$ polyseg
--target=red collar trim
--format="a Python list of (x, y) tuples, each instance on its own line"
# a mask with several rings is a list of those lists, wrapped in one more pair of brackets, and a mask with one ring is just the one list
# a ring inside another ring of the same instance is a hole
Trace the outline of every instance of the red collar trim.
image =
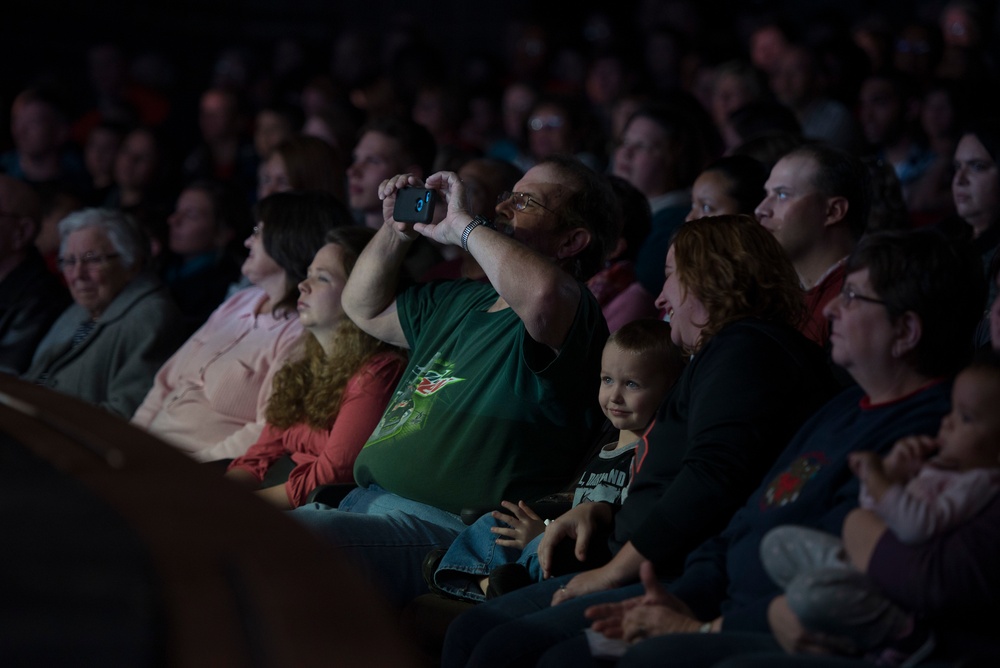
[(937, 378), (918, 388), (912, 392), (888, 401), (879, 403), (872, 403), (867, 394), (862, 397), (859, 402), (859, 407), (863, 410), (870, 410), (889, 406), (903, 402), (918, 394), (923, 392), (928, 389), (945, 381), (945, 378)]

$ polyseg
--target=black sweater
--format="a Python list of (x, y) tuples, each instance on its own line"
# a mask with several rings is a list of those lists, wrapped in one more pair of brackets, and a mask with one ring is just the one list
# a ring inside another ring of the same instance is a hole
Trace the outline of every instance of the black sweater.
[(700, 543), (723, 529), (804, 421), (832, 396), (835, 389), (823, 351), (792, 328), (749, 318), (724, 327), (696, 353), (661, 407), (635, 454), (635, 471), (626, 501), (615, 518), (612, 551), (630, 540), (640, 553), (653, 562), (661, 578), (679, 575), (687, 554)]

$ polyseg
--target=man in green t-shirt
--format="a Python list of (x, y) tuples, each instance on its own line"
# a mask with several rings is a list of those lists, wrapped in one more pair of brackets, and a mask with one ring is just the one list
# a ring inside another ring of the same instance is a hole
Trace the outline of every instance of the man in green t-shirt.
[[(424, 186), (438, 192), (448, 209), (440, 223), (408, 224), (392, 219), (397, 190), (423, 184), (410, 174), (383, 181), (379, 189), (385, 222), (356, 263), (343, 294), (343, 309), (362, 329), (378, 338), (410, 350), (410, 364), (383, 417), (354, 465), (358, 487), (335, 509), (317, 504), (297, 509), (295, 516), (349, 555), (378, 581), (392, 600), (401, 603), (427, 590), (420, 574), (420, 563), (429, 550), (447, 545), (465, 527), (458, 515), (461, 509), (496, 506), (503, 499), (532, 499), (565, 486), (584, 456), (601, 413), (593, 398), (607, 328), (598, 304), (582, 282), (599, 269), (618, 238), (621, 223), (618, 202), (605, 180), (574, 159), (553, 158), (534, 167), (496, 204), (496, 224), (466, 213), (464, 185), (455, 173), (442, 172), (430, 176)], [(460, 281), (420, 285), (395, 295), (396, 277), (411, 242), (422, 236), (469, 251), (485, 272), (491, 284)]]

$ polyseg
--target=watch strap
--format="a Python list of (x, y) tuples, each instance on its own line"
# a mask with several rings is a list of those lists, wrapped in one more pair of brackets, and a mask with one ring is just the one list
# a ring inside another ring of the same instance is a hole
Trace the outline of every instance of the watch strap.
[(480, 226), (485, 226), (491, 229), (494, 229), (492, 223), (482, 215), (477, 215), (468, 223), (463, 232), (461, 238), (461, 246), (464, 251), (468, 252), (468, 239), (474, 229)]

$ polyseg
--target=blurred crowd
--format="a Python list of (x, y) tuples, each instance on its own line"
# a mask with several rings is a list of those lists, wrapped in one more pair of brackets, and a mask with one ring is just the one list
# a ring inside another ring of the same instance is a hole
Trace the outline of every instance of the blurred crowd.
[[(344, 26), (322, 47), (293, 36), (220, 50), (195, 81), (177, 81), (176, 54), (151, 55), (124, 41), (96, 40), (85, 45), (85, 84), (60, 71), (26, 80), (8, 101), (10, 138), (0, 155), (0, 371), (81, 398), (148, 430), (200, 461), (213, 464), (345, 550), (400, 605), (426, 590), (485, 603), (451, 627), (442, 660), (448, 666), (546, 661), (565, 666), (583, 655), (646, 666), (677, 655), (706, 666), (730, 656), (822, 649), (879, 665), (909, 665), (934, 649), (950, 660), (962, 656), (961, 629), (987, 654), (996, 650), (979, 623), (996, 619), (1000, 588), (987, 569), (997, 538), (981, 539), (997, 516), (1000, 430), (982, 406), (1000, 396), (1000, 365), (971, 358), (1000, 347), (1000, 94), (1000, 15), (992, 3), (967, 0), (882, 4), (850, 14), (830, 7), (775, 14), (763, 2), (734, 6), (652, 0), (584, 11), (563, 25), (511, 17), (494, 45), (464, 53), (406, 12), (386, 17), (381, 26)], [(942, 524), (917, 519), (933, 555), (897, 538), (896, 503), (881, 500), (891, 485), (897, 494), (982, 500)], [(523, 503), (557, 491), (601, 458), (618, 462), (596, 474), (617, 481), (603, 498), (583, 474), (573, 510), (549, 523)], [(407, 185), (436, 192), (433, 217), (415, 227), (394, 219), (392, 204)], [(566, 572), (551, 567), (560, 541), (608, 543)], [(598, 632), (632, 645), (606, 656), (582, 641), (584, 614)], [(311, 492), (331, 482), (358, 486), (337, 508), (312, 502)], [(495, 546), (516, 547), (517, 595), (508, 569), (494, 578)], [(955, 600), (989, 608), (971, 627), (956, 629)], [(541, 610), (523, 622), (524, 646), (505, 647), (522, 605)], [(730, 644), (669, 644), (666, 637), (720, 633)], [(470, 539), (459, 512), (492, 510)], [(939, 587), (925, 599), (906, 592), (903, 575)], [(800, 524), (820, 533), (767, 533), (780, 524)], [(876, 609), (879, 624), (837, 625)], [(978, 420), (985, 426), (972, 436), (953, 425)], [(846, 591), (864, 602), (840, 609)], [(950, 530), (973, 545), (955, 549)], [(463, 554), (445, 552), (460, 534)]]

